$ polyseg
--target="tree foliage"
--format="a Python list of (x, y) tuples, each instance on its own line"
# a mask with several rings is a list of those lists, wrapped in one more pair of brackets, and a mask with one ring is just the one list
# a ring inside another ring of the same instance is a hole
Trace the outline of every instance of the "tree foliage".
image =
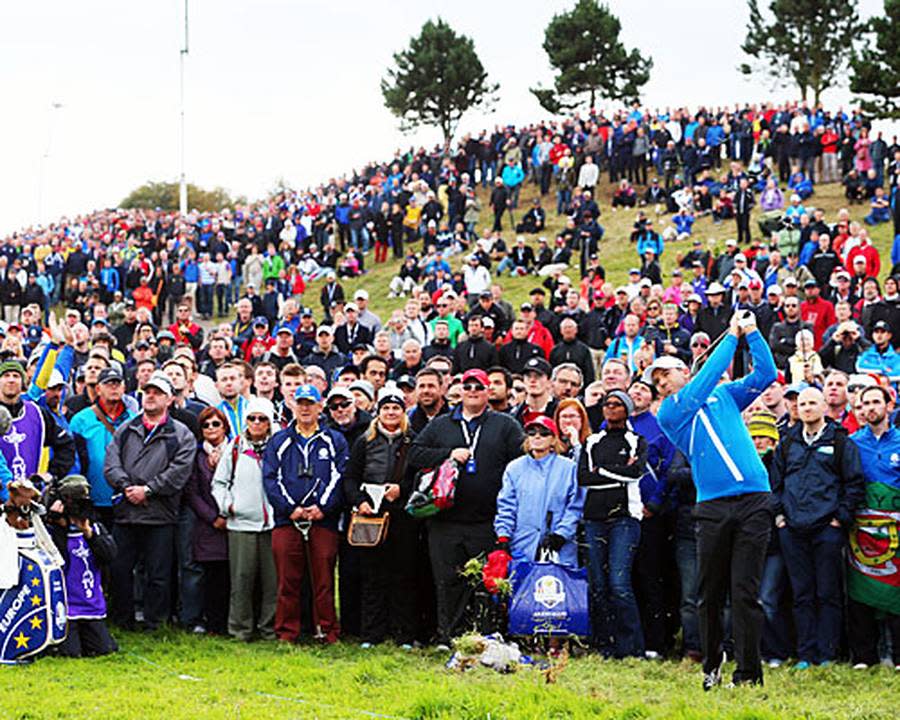
[(764, 16), (757, 0), (748, 0), (750, 18), (742, 50), (756, 61), (756, 67), (746, 62), (739, 67), (745, 75), (761, 72), (769, 75), (782, 85), (788, 85), (792, 82), (798, 86), (805, 101), (811, 91), (817, 104), (822, 92), (837, 83), (850, 58), (863, 26), (858, 17), (856, 0), (770, 0), (768, 16)]
[(419, 35), (411, 40), (408, 48), (393, 55), (395, 67), (389, 69), (381, 82), (381, 89), (387, 108), (401, 119), (401, 129), (405, 132), (423, 125), (440, 127), (446, 145), (450, 142), (460, 120), (465, 112), (478, 106), (489, 107), (494, 101), (499, 85), (488, 82), (487, 74), (475, 50), (473, 41), (469, 37), (456, 33), (442, 18), (424, 23)]
[[(119, 207), (128, 209), (135, 208), (153, 209), (158, 207), (167, 211), (179, 210), (179, 184), (175, 182), (157, 182), (149, 181), (131, 192), (126, 198), (119, 203)], [(206, 212), (218, 210), (247, 202), (243, 197), (232, 197), (225, 188), (217, 187), (211, 190), (206, 190), (189, 183), (187, 187), (188, 193), (188, 208)]]
[(651, 58), (645, 57), (636, 49), (627, 50), (619, 39), (622, 23), (605, 5), (601, 5), (595, 0), (579, 0), (572, 10), (555, 15), (546, 28), (543, 46), (551, 65), (557, 72), (552, 89), (532, 88), (531, 92), (548, 112), (556, 114), (562, 110), (578, 108), (587, 96), (592, 109), (598, 97), (614, 100), (632, 101), (638, 99), (641, 87), (647, 83), (653, 63)]
[(869, 23), (869, 29), (874, 34), (875, 46), (867, 45), (856, 59), (851, 62), (853, 72), (850, 85), (851, 90), (856, 93), (875, 97), (871, 99), (864, 99), (861, 104), (865, 111), (879, 117), (900, 118), (900, 0), (884, 0), (885, 16), (872, 18)]

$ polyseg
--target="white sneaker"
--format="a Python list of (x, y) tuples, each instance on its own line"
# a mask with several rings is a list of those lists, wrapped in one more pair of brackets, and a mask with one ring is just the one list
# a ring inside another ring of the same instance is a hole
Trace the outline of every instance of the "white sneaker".
[(770, 659), (767, 664), (769, 668), (775, 669), (781, 667), (783, 663), (783, 661), (779, 659)]
[(644, 652), (644, 657), (649, 660), (659, 660), (662, 656), (656, 651), (648, 650)]
[(852, 669), (857, 670), (865, 670), (869, 667), (867, 663), (861, 662), (859, 663), (854, 664)]
[(442, 643), (435, 646), (435, 650), (439, 652), (449, 652), (451, 648), (447, 645), (443, 643)]
[(205, 627), (199, 624), (192, 627), (192, 633), (196, 635), (204, 635), (208, 632)]
[(723, 653), (719, 665), (710, 672), (703, 675), (703, 681), (702, 685), (704, 691), (709, 691), (713, 688), (721, 684), (722, 680), (722, 667), (726, 660), (726, 656), (723, 650)]

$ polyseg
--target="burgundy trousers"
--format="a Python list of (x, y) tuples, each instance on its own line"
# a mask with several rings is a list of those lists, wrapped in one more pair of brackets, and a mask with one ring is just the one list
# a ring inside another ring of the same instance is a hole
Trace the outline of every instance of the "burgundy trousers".
[(336, 531), (315, 525), (310, 528), (308, 540), (304, 541), (302, 534), (292, 525), (275, 528), (272, 533), (272, 548), (278, 580), (277, 600), (275, 618), (275, 633), (279, 640), (295, 642), (299, 639), (301, 630), (301, 588), (304, 575), (310, 571), (310, 584), (313, 594), (314, 633), (330, 643), (337, 641), (340, 633), (340, 626), (336, 616), (334, 592), (334, 574), (340, 536)]

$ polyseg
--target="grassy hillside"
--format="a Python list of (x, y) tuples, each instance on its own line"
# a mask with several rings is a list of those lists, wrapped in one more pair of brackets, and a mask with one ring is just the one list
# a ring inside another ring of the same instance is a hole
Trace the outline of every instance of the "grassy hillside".
[(895, 718), (900, 674), (887, 668), (856, 672), (845, 666), (799, 671), (783, 668), (767, 672), (765, 687), (701, 692), (699, 667), (688, 662), (679, 664), (632, 661), (604, 661), (594, 656), (569, 661), (552, 685), (538, 669), (522, 669), (513, 675), (500, 675), (483, 667), (463, 673), (443, 669), (447, 654), (380, 648), (363, 650), (347, 645), (326, 648), (268, 643), (248, 644), (171, 632), (162, 636), (128, 635), (122, 638), (122, 652), (117, 656), (88, 660), (45, 659), (24, 668), (0, 667), (0, 718), (101, 718), (105, 720), (159, 718), (174, 720), (253, 718), (416, 718), (545, 720), (549, 718), (673, 718), (684, 720), (705, 718), (886, 720)]
[[(608, 279), (615, 284), (625, 283), (629, 267), (641, 265), (634, 246), (628, 240), (638, 210), (627, 209), (614, 212), (610, 205), (612, 188), (603, 181), (598, 188), (598, 200), (602, 213), (599, 221), (606, 231), (599, 252), (600, 262), (606, 269)], [(368, 273), (360, 278), (341, 281), (349, 296), (361, 286), (370, 292), (372, 309), (386, 321), (392, 310), (402, 307), (402, 299), (388, 299), (388, 284), (399, 268), (396, 261), (375, 266), (371, 252), (366, 259)], [(805, 203), (807, 208), (820, 207), (825, 209), (827, 222), (834, 222), (838, 208), (847, 207), (840, 184), (819, 185), (816, 194)], [(715, 225), (709, 216), (695, 222), (693, 235), (705, 241), (715, 241), (717, 249), (722, 249), (727, 238), (737, 236), (734, 220)], [(529, 289), (537, 284), (537, 277), (511, 278), (505, 275), (501, 282), (505, 298), (516, 306), (524, 300)], [(890, 271), (891, 225), (884, 224), (869, 232), (882, 255), (882, 275)], [(552, 245), (555, 236), (564, 226), (565, 217), (555, 216), (555, 195), (549, 194), (543, 204), (548, 216), (548, 227), (544, 234)], [(690, 250), (690, 241), (667, 242), (662, 260), (663, 278), (667, 279), (676, 262), (675, 254)], [(527, 210), (538, 191), (534, 184), (527, 184), (522, 190), (517, 219)], [(483, 209), (478, 228), (490, 227), (493, 219), (488, 206), (488, 195), (479, 189)], [(868, 204), (850, 207), (852, 219), (860, 221), (868, 212)], [(313, 284), (307, 292), (307, 302), (317, 307), (319, 284)], [(504, 219), (504, 237), (508, 245), (515, 240), (515, 233), (509, 229), (508, 214)], [(670, 218), (664, 214), (659, 220), (654, 217), (656, 230), (661, 233)], [(755, 237), (758, 232), (756, 220), (758, 212), (754, 211), (751, 227)], [(462, 262), (462, 257), (454, 256), (450, 262), (455, 270)], [(578, 281), (577, 265), (570, 275), (574, 283)], [(536, 236), (528, 236), (528, 243), (536, 248)], [(421, 249), (420, 241), (411, 247), (417, 251)], [(577, 263), (577, 253), (573, 259)]]

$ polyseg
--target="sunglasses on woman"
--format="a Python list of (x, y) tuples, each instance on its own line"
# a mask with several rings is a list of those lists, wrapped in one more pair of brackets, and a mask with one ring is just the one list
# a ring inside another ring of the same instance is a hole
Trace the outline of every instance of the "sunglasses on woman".
[(266, 416), (262, 415), (249, 415), (246, 420), (251, 423), (260, 423), (267, 422), (270, 420)]
[(526, 436), (531, 437), (539, 436), (542, 437), (548, 437), (552, 436), (552, 432), (546, 428), (538, 426), (530, 427), (525, 432)]
[(223, 427), (223, 423), (219, 420), (207, 420), (202, 425), (202, 429), (219, 428)]

